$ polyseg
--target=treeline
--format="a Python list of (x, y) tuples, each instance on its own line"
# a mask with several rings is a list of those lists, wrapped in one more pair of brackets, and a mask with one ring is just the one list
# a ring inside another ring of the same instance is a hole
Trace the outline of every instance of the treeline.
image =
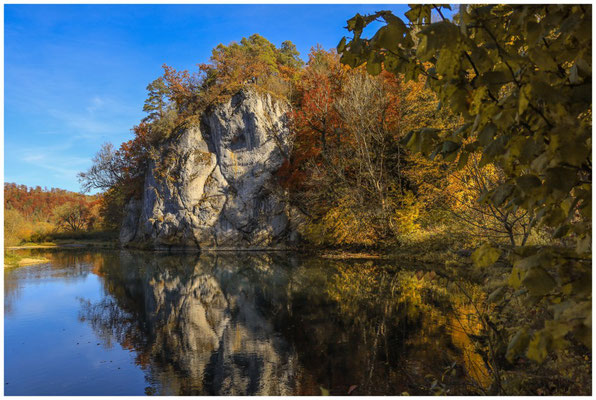
[(116, 149), (110, 144), (104, 145), (94, 160), (92, 168), (79, 175), (84, 189), (96, 188), (105, 191), (102, 203), (107, 224), (117, 229), (122, 219), (122, 211), (127, 200), (140, 194), (147, 161), (158, 154), (157, 147), (174, 132), (198, 121), (199, 115), (209, 107), (225, 100), (242, 88), (248, 86), (290, 103), (293, 110), (290, 115), (294, 140), (293, 151), (278, 173), (279, 182), (288, 189), (293, 204), (309, 217), (302, 234), (311, 244), (329, 247), (385, 247), (407, 242), (423, 241), (430, 235), (463, 240), (473, 244), (479, 239), (490, 237), (515, 243), (526, 241), (530, 234), (527, 218), (516, 213), (506, 216), (494, 214), (490, 207), (474, 203), (478, 193), (499, 183), (502, 175), (494, 166), (478, 166), (478, 159), (471, 157), (468, 163), (458, 170), (446, 162), (434, 162), (407, 149), (400, 141), (413, 129), (457, 129), (462, 119), (441, 106), (423, 78), (406, 83), (402, 76), (384, 72), (373, 78), (364, 67), (352, 68), (341, 63), (337, 52), (316, 47), (312, 49), (305, 64), (292, 42), (285, 42), (278, 47), (256, 34), (235, 43), (216, 46), (208, 63), (201, 64), (196, 72), (179, 71), (164, 65), (164, 75), (147, 85), (148, 95), (143, 108), (147, 115), (133, 130), (134, 138)]
[(4, 183), (4, 223), (5, 245), (16, 245), (26, 242), (43, 242), (51, 239), (52, 235), (61, 232), (72, 232), (96, 230), (103, 229), (102, 217), (100, 212), (102, 199), (101, 195), (90, 196), (61, 189), (53, 188), (29, 187), (12, 183)]

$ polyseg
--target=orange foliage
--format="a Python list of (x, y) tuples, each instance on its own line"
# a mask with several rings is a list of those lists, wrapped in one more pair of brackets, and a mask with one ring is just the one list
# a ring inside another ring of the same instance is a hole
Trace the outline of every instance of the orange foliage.
[(175, 104), (177, 109), (181, 114), (192, 109), (191, 105), (195, 99), (194, 92), (196, 77), (192, 76), (187, 70), (179, 71), (165, 64), (163, 65), (164, 73), (163, 77), (167, 87), (169, 100)]
[(66, 190), (54, 188), (49, 189), (45, 188), (43, 189), (39, 186), (30, 188), (25, 185), (18, 185), (14, 183), (4, 183), (5, 209), (12, 209), (16, 210), (26, 218), (30, 219), (35, 218), (41, 220), (49, 221), (53, 214), (53, 210), (62, 205), (68, 203), (82, 204), (91, 209), (97, 206), (101, 200), (101, 195), (87, 196), (79, 193), (71, 192)]
[(347, 67), (340, 65), (338, 55), (334, 52), (328, 52), (319, 47), (311, 49), (307, 66), (302, 72), (296, 87), (299, 100), (290, 115), (293, 130), (295, 137), (291, 159), (286, 161), (278, 173), (283, 185), (290, 188), (302, 187), (307, 179), (303, 166), (307, 160), (313, 160), (319, 166), (322, 162), (322, 153), (326, 148), (330, 140), (340, 141), (338, 133), (343, 128), (341, 119), (334, 107), (334, 103), (341, 92), (342, 84), (346, 77)]

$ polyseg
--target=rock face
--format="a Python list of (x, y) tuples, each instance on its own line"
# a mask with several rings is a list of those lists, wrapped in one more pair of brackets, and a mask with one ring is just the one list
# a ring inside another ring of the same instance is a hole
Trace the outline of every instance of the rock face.
[(296, 226), (300, 217), (289, 205), (286, 192), (275, 182), (274, 175), (289, 153), (291, 146), (287, 117), (288, 105), (267, 95), (244, 89), (226, 102), (204, 113), (199, 124), (179, 132), (162, 145), (157, 160), (150, 162), (146, 174), (142, 199), (127, 203), (120, 239), (122, 244), (158, 247), (239, 248), (286, 247), (298, 239)]

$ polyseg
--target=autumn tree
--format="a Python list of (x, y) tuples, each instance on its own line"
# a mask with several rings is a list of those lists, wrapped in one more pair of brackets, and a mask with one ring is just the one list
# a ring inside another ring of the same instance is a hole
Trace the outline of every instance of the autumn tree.
[(415, 89), (412, 84), (403, 84), (391, 74), (383, 74), (376, 78), (369, 77), (362, 68), (354, 69), (340, 65), (337, 53), (329, 52), (318, 47), (312, 49), (307, 66), (302, 72), (297, 89), (297, 99), (291, 118), (294, 135), (294, 147), (290, 158), (282, 167), (278, 175), (290, 191), (291, 199), (312, 219), (305, 235), (316, 243), (340, 245), (345, 244), (376, 245), (394, 243), (397, 237), (416, 228), (416, 220), (421, 209), (428, 200), (422, 196), (417, 198), (425, 179), (433, 174), (436, 181), (444, 180), (447, 173), (429, 163), (427, 176), (408, 174), (410, 164), (419, 163), (419, 157), (413, 155), (398, 143), (411, 127), (420, 125), (417, 107), (426, 112), (425, 118), (438, 126), (445, 126), (451, 122), (449, 114), (443, 111), (435, 112), (436, 104), (423, 108), (434, 95), (420, 83)]
[(312, 161), (319, 166), (326, 155), (328, 141), (333, 140), (337, 141), (342, 122), (334, 106), (346, 76), (346, 70), (341, 65), (336, 53), (326, 51), (319, 46), (311, 50), (307, 66), (301, 73), (297, 85), (298, 95), (293, 108), (290, 114), (294, 137), (293, 152), (280, 172), (284, 183), (292, 187), (299, 187), (304, 184), (307, 177), (305, 167), (306, 161)]
[(119, 149), (115, 150), (112, 144), (108, 143), (104, 144), (93, 159), (93, 165), (85, 172), (78, 173), (78, 177), (84, 191), (89, 191), (93, 189), (103, 190), (98, 211), (103, 221), (104, 227), (110, 229), (118, 229), (122, 220), (124, 206), (128, 200), (134, 197), (139, 198), (141, 194), (147, 164), (153, 155), (153, 148), (152, 139), (157, 142), (151, 123), (142, 122), (133, 128), (134, 138), (121, 144)]
[(446, 209), (455, 217), (455, 221), (467, 227), (467, 232), (471, 235), (497, 243), (507, 242), (512, 246), (525, 245), (533, 232), (543, 231), (535, 226), (535, 217), (527, 210), (498, 207), (491, 203), (478, 201), (483, 195), (501, 184), (505, 179), (505, 175), (499, 167), (492, 164), (480, 166), (480, 157), (476, 154), (472, 154), (468, 159), (466, 164), (460, 168), (450, 171), (446, 178), (446, 183), (443, 193), (448, 201)]
[(59, 225), (60, 226), (67, 230), (75, 232), (84, 229), (89, 223), (88, 219), (90, 214), (88, 208), (83, 204), (75, 202), (66, 203), (58, 207), (54, 210), (54, 214)]
[(354, 73), (348, 79), (336, 104), (336, 108), (346, 128), (350, 131), (353, 145), (358, 161), (358, 171), (356, 183), (359, 187), (364, 188), (376, 198), (376, 203), (380, 204), (383, 218), (388, 218), (388, 194), (390, 187), (389, 171), (391, 166), (389, 153), (395, 153), (396, 142), (389, 128), (388, 117), (388, 108), (389, 100), (381, 81), (372, 78), (364, 73)]
[[(384, 69), (394, 74), (404, 74), (409, 80), (423, 75), (442, 103), (463, 119), (463, 125), (457, 130), (422, 129), (413, 131), (403, 140), (409, 147), (428, 156), (438, 156), (463, 166), (472, 154), (480, 154), (480, 166), (496, 164), (506, 176), (500, 184), (484, 192), (479, 200), (510, 210), (524, 210), (535, 218), (535, 224), (552, 228), (551, 244), (539, 246), (520, 246), (507, 255), (513, 266), (508, 283), (515, 290), (523, 289), (528, 305), (545, 305), (551, 314), (542, 326), (522, 326), (511, 338), (506, 355), (511, 362), (521, 355), (542, 362), (550, 353), (574, 340), (591, 347), (591, 286), (584, 283), (591, 279), (591, 5), (510, 5), (460, 6), (458, 15), (451, 21), (443, 16), (444, 6), (413, 5), (406, 14), (410, 26), (387, 10), (366, 16), (357, 15), (348, 22), (348, 29), (355, 34), (351, 39), (343, 38), (338, 46), (343, 62), (353, 67), (365, 64), (368, 72), (376, 76)], [(499, 258), (500, 250), (487, 243), (475, 252), (474, 259), (479, 267), (489, 267)], [(378, 18), (386, 23), (369, 39), (362, 37), (364, 28)], [(415, 44), (413, 27), (420, 28), (416, 34), (419, 44)], [(430, 20), (433, 11), (439, 19)]]
[(269, 91), (284, 96), (288, 95), (295, 72), (304, 64), (300, 58), (295, 46), (291, 41), (284, 41), (279, 49), (266, 39), (258, 34), (254, 34), (247, 38), (242, 38), (239, 43), (233, 42), (228, 45), (219, 44), (213, 51), (209, 63), (204, 63), (199, 66), (202, 74), (201, 85), (205, 95), (213, 101), (218, 101), (227, 94), (234, 93), (247, 84), (252, 84)]

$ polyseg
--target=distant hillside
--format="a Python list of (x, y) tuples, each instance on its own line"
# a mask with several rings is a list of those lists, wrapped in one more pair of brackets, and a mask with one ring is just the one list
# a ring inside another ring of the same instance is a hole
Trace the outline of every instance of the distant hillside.
[(32, 188), (14, 183), (5, 183), (4, 188), (5, 201), (4, 206), (4, 223), (5, 245), (15, 245), (27, 242), (42, 242), (51, 240), (51, 235), (61, 232), (76, 232), (96, 230), (101, 227), (100, 207), (101, 195), (90, 196), (61, 189), (53, 188), (49, 189), (38, 187)]
[(91, 203), (98, 200), (98, 196), (94, 195), (90, 196), (57, 188), (46, 189), (39, 186), (31, 187), (14, 183), (4, 183), (4, 205), (5, 209), (13, 209), (18, 211), (25, 217), (31, 218), (36, 217), (39, 219), (49, 221), (55, 208), (66, 203), (79, 202)]

